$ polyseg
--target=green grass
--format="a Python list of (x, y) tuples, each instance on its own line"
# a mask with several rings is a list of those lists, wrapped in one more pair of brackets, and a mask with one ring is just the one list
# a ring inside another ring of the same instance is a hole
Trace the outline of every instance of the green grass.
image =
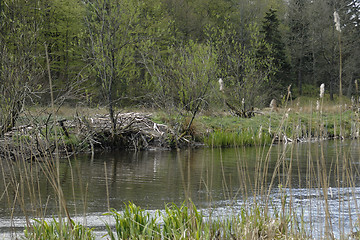
[(113, 217), (115, 221), (115, 225), (114, 229), (107, 223), (105, 223), (106, 229), (108, 233), (108, 237), (112, 240), (119, 239), (160, 239), (160, 227), (157, 221), (156, 216), (151, 216), (149, 212), (145, 212), (144, 210), (132, 203), (128, 203), (120, 214), (114, 209), (110, 212), (104, 215), (109, 215)]
[(252, 130), (254, 129), (241, 129), (236, 132), (220, 131), (214, 131), (204, 138), (204, 143), (212, 147), (224, 147), (247, 146), (253, 146), (255, 145), (260, 146), (264, 144), (271, 144), (272, 138), (269, 133), (262, 129)]
[(197, 210), (194, 204), (190, 202), (191, 203), (186, 204), (184, 203), (179, 207), (174, 204), (165, 207), (165, 213), (163, 216), (163, 221), (164, 221), (162, 230), (164, 239), (211, 239), (211, 233), (209, 232), (209, 228), (203, 218), (201, 212)]
[[(188, 201), (179, 206), (173, 203), (165, 206), (165, 212), (155, 211), (154, 215), (132, 203), (125, 204), (123, 209), (119, 212), (114, 209), (104, 215), (112, 217), (115, 223), (114, 225), (104, 222), (107, 233), (101, 238), (114, 240), (119, 239), (199, 239), (254, 239), (255, 235), (257, 239), (284, 239), (295, 238), (307, 239), (302, 228), (290, 228), (290, 224), (295, 224), (290, 222), (290, 215), (282, 215), (276, 212), (270, 214), (265, 208), (258, 205), (248, 206), (242, 207), (238, 214), (231, 214), (221, 218), (205, 217), (201, 211), (197, 209), (195, 205), (190, 201)], [(95, 239), (93, 230), (71, 221), (71, 225), (64, 220), (61, 224), (55, 218), (51, 221), (34, 219), (32, 226), (25, 228), (23, 239), (51, 240), (64, 239), (78, 240), (83, 239)]]
[(319, 138), (335, 138), (339, 137), (346, 138), (353, 138), (360, 128), (359, 117), (356, 112), (349, 110), (340, 113), (332, 112), (324, 113), (314, 112), (312, 113), (292, 111), (280, 113), (270, 113), (262, 115), (257, 115), (250, 119), (233, 116), (202, 116), (197, 119), (196, 126), (200, 126), (201, 130), (196, 131), (204, 134), (199, 139), (209, 146), (216, 147), (248, 146), (252, 145), (271, 144), (271, 137), (280, 136), (285, 136), (294, 140), (298, 139)]
[(229, 215), (221, 219), (217, 218), (205, 217), (195, 206), (191, 201), (183, 203), (180, 207), (174, 204), (165, 206), (165, 211), (161, 214), (158, 210), (155, 215), (151, 215), (132, 203), (126, 204), (122, 212), (119, 213), (114, 210), (107, 214), (114, 218), (116, 224), (113, 228), (106, 222), (107, 235), (111, 240), (118, 239), (271, 239), (284, 239), (295, 238), (308, 239), (304, 233), (293, 229), (301, 229), (299, 228), (289, 228), (290, 216), (275, 213), (271, 214), (262, 207), (257, 205), (244, 207), (241, 209), (240, 214), (234, 215)]
[[(106, 239), (310, 239), (314, 233), (308, 233), (308, 225), (303, 220), (298, 219), (293, 209), (286, 209), (283, 205), (279, 211), (268, 211), (272, 203), (268, 195), (275, 184), (275, 179), (286, 181), (285, 186), (291, 189), (291, 179), (292, 165), (296, 157), (292, 156), (285, 161), (285, 154), (279, 154), (278, 158), (270, 158), (268, 154), (261, 154), (254, 164), (256, 175), (253, 179), (245, 174), (251, 168), (246, 165), (242, 165), (240, 159), (238, 171), (242, 174), (241, 182), (245, 188), (254, 183), (252, 191), (254, 198), (259, 197), (266, 200), (262, 202), (250, 203), (246, 202), (240, 210), (236, 209), (235, 213), (218, 218), (204, 215), (190, 200), (179, 206), (172, 204), (166, 205), (163, 212), (157, 211), (153, 214), (131, 203), (125, 204), (123, 209), (109, 211), (108, 215), (114, 219), (115, 225), (104, 221), (104, 227), (107, 231)], [(283, 135), (292, 139), (303, 138), (340, 137), (349, 138), (359, 131), (359, 114), (346, 108), (338, 112), (336, 107), (329, 110), (331, 106), (324, 107), (322, 112), (309, 109), (304, 111), (294, 105), (290, 110), (281, 109), (277, 112), (269, 112), (247, 119), (221, 114), (199, 115), (194, 122), (192, 133), (206, 144), (213, 147), (217, 146), (226, 147), (255, 145), (260, 146), (271, 143), (274, 137)], [(306, 186), (309, 190), (314, 188), (327, 192), (330, 176), (340, 183), (339, 187), (352, 187), (356, 186), (355, 180), (359, 171), (352, 166), (348, 166), (348, 156), (339, 153), (334, 164), (327, 170), (322, 147), (317, 154), (316, 171), (314, 165), (306, 165), (309, 180)], [(59, 222), (55, 218), (51, 221), (37, 220), (24, 230), (24, 239), (94, 239), (93, 230), (73, 222), (69, 223), (65, 221)], [(49, 163), (48, 168), (41, 169), (49, 176), (49, 181), (57, 192), (59, 199), (64, 198), (60, 188), (60, 181)], [(26, 186), (25, 182), (29, 181), (27, 174), (20, 174), (25, 178), (18, 182), (13, 181), (13, 192), (19, 184)], [(72, 134), (65, 144), (73, 145), (80, 141)], [(325, 239), (332, 234), (325, 224), (323, 235)], [(29, 138), (19, 136), (14, 136), (21, 143)], [(280, 196), (282, 203), (290, 202), (284, 196)], [(327, 215), (325, 221), (331, 218), (329, 210), (325, 208)], [(345, 239), (347, 232), (341, 232), (340, 239)], [(327, 206), (327, 195), (324, 193), (324, 206)], [(158, 122), (169, 121), (165, 118), (158, 118)], [(268, 174), (272, 176), (271, 180), (266, 178)], [(167, 118), (174, 122), (176, 118)], [(344, 165), (344, 170), (338, 167)], [(343, 223), (340, 218), (339, 225)]]
[[(273, 137), (280, 137), (285, 136), (291, 139), (303, 139), (324, 137), (333, 138), (341, 137), (344, 138), (354, 138), (359, 129), (359, 118), (358, 114), (350, 109), (351, 103), (344, 100), (342, 105), (331, 101), (326, 96), (322, 104), (322, 111), (316, 109), (316, 98), (302, 97), (287, 103), (276, 112), (269, 109), (258, 110), (254, 117), (250, 118), (240, 118), (220, 109), (209, 111), (203, 111), (197, 115), (191, 127), (186, 134), (187, 139), (214, 147), (221, 147), (244, 146), (270, 144)], [(155, 109), (152, 115), (152, 120), (157, 123), (163, 123), (169, 126), (173, 130), (166, 139), (170, 146), (178, 146), (175, 143), (186, 128), (191, 117), (188, 113), (180, 113), (173, 111), (169, 113)], [(63, 137), (60, 143), (75, 150), (86, 150), (90, 147), (84, 136), (77, 135), (76, 130), (68, 127), (70, 138)], [(64, 119), (73, 119), (75, 113), (83, 113), (90, 114), (92, 110), (78, 108), (74, 109), (63, 107), (58, 112)], [(58, 134), (58, 138), (64, 134), (60, 127), (56, 126), (47, 129), (43, 128), (40, 130), (43, 136), (47, 136), (50, 142), (56, 141), (54, 134), (55, 127)], [(104, 112), (104, 109), (94, 109), (92, 114)], [(33, 114), (37, 113), (39, 109), (32, 109)], [(110, 143), (104, 142), (105, 146)], [(27, 138), (25, 134), (22, 138)], [(29, 139), (31, 134), (35, 133), (29, 133)]]
[(26, 227), (24, 231), (24, 239), (35, 240), (56, 240), (65, 239), (74, 240), (89, 239), (87, 240), (95, 239), (93, 232), (93, 229), (90, 229), (82, 225), (71, 220), (71, 224), (68, 222), (63, 220), (61, 223), (54, 218), (49, 223), (44, 220), (34, 219), (34, 222), (31, 227)]

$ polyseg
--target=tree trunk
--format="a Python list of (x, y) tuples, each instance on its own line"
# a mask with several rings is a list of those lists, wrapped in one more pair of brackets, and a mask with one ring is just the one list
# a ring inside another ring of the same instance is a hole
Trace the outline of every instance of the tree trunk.
[(332, 74), (328, 74), (330, 75), (330, 87), (329, 86), (330, 94), (330, 100), (333, 101), (334, 99), (334, 80), (332, 76), (331, 75)]
[(112, 85), (114, 80), (116, 76), (115, 69), (115, 56), (113, 51), (112, 50), (111, 59), (111, 78), (109, 81), (108, 97), (109, 109), (109, 113), (112, 124), (112, 133), (114, 136), (116, 129), (116, 119), (114, 115), (113, 105), (112, 96)]

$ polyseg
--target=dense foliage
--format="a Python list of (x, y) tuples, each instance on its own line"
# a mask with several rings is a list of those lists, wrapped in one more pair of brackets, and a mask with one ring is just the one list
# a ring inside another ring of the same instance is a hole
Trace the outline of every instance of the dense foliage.
[[(287, 91), (287, 87), (292, 84), (293, 96), (317, 94), (317, 87), (324, 82), (332, 100), (339, 92), (339, 83), (342, 83), (342, 95), (351, 96), (357, 91), (356, 80), (360, 78), (359, 62), (360, 48), (360, 4), (358, 0), (323, 0), (313, 1), (305, 0), (273, 1), (221, 0), (150, 0), (146, 1), (132, 0), (0, 0), (0, 115), (9, 117), (1, 117), (1, 133), (12, 127), (23, 105), (47, 104), (50, 98), (49, 79), (45, 54), (45, 44), (48, 50), (50, 71), (55, 99), (60, 104), (67, 100), (70, 104), (107, 105), (115, 129), (115, 108), (137, 104), (189, 111), (194, 114), (201, 108), (222, 104), (222, 96), (218, 90), (218, 79), (223, 78), (227, 99), (239, 104), (244, 100), (249, 107), (266, 107), (272, 98), (281, 99)], [(335, 29), (333, 14), (335, 9), (339, 14), (341, 31)]]

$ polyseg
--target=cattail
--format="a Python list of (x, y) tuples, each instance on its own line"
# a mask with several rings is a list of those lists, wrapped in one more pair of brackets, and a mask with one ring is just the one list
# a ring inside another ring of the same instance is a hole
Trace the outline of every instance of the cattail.
[(331, 198), (333, 198), (333, 194), (332, 189), (330, 186), (328, 189), (330, 193)]
[(358, 95), (358, 90), (359, 90), (358, 86), (358, 82), (356, 79), (355, 82), (356, 95)]
[(222, 79), (223, 78), (219, 78), (219, 82), (218, 80), (219, 84), (219, 89), (220, 91), (224, 91), (224, 84), (223, 86), (224, 83)]
[(320, 104), (319, 100), (317, 100), (316, 105), (316, 110), (319, 111), (320, 109)]
[(320, 98), (323, 98), (324, 96), (325, 89), (325, 85), (323, 82), (320, 86)]
[(262, 133), (262, 126), (260, 126), (258, 138), (261, 139)]
[(356, 91), (358, 91), (358, 81), (356, 79), (354, 82), (356, 87)]
[(272, 99), (270, 103), (271, 112), (272, 111), (277, 111), (277, 104), (275, 99)]
[(340, 19), (339, 15), (335, 10), (334, 13), (334, 19), (335, 27), (337, 31), (341, 32), (340, 23)]

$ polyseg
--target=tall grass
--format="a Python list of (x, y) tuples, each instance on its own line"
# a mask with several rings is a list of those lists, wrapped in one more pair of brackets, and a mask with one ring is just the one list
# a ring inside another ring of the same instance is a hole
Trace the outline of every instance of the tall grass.
[[(60, 159), (60, 151), (59, 146), (61, 142), (65, 144), (65, 139), (61, 132), (58, 131), (52, 88), (52, 82), (48, 57), (47, 46), (45, 45), (46, 56), (51, 97), (51, 108), (53, 112), (49, 116), (45, 123), (46, 129), (44, 134), (42, 127), (36, 128), (33, 127), (25, 130), (31, 132), (27, 138), (19, 136), (9, 136), (13, 138), (10, 142), (9, 137), (3, 137), (1, 144), (0, 166), (2, 174), (2, 180), (5, 188), (1, 198), (5, 198), (7, 203), (6, 209), (9, 209), (10, 219), (12, 223), (14, 215), (22, 214), (26, 220), (25, 231), (22, 236), (27, 239), (93, 239), (91, 230), (80, 224), (73, 221), (68, 208), (67, 198), (64, 194), (62, 188), (60, 169), (60, 162), (64, 161), (68, 161), (72, 178), (72, 184), (73, 190), (77, 180), (82, 186), (81, 179), (74, 179), (74, 170), (72, 169), (69, 157)], [(41, 187), (40, 178), (45, 177), (47, 181), (47, 186), (52, 192), (44, 203), (42, 194), (45, 190)], [(29, 117), (27, 124), (31, 126), (38, 126), (35, 118)], [(48, 209), (49, 200), (55, 202), (56, 209)], [(55, 216), (51, 222), (47, 222), (42, 219), (49, 215)], [(12, 233), (12, 238), (18, 238), (15, 226)], [(84, 192), (83, 196), (87, 196)]]
[(145, 212), (144, 210), (132, 203), (130, 203), (124, 207), (122, 214), (114, 210), (107, 214), (113, 217), (115, 221), (114, 233), (112, 228), (109, 223), (105, 223), (109, 238), (113, 240), (118, 239), (160, 239), (160, 227), (157, 223), (156, 217), (151, 216), (149, 212)]
[[(360, 172), (357, 159), (352, 158), (348, 150), (344, 150), (336, 141), (335, 148), (336, 154), (334, 158), (328, 159), (323, 141), (332, 129), (332, 134), (341, 137), (347, 135), (357, 137), (359, 130), (359, 118), (357, 113), (347, 112), (338, 114), (337, 118), (328, 119), (322, 100), (319, 110), (314, 106), (306, 118), (298, 114), (293, 114), (286, 110), (278, 117), (276, 126), (269, 123), (272, 129), (245, 127), (235, 131), (217, 130), (208, 135), (205, 141), (210, 147), (234, 147), (239, 155), (236, 161), (238, 188), (235, 194), (229, 193), (233, 187), (227, 181), (223, 156), (219, 155), (222, 175), (224, 194), (230, 201), (229, 208), (233, 210), (230, 214), (219, 216), (212, 214), (215, 206), (211, 199), (212, 175), (201, 178), (208, 192), (209, 209), (199, 209), (190, 201), (186, 201), (181, 205), (169, 204), (164, 206), (164, 210), (152, 213), (132, 203), (126, 204), (118, 211), (114, 209), (106, 214), (114, 220), (103, 223), (107, 233), (103, 238), (107, 239), (334, 239), (348, 239), (354, 236), (359, 238), (356, 231), (360, 228), (358, 201), (358, 183)], [(26, 146), (34, 139), (22, 137), (16, 137), (17, 151), (9, 148), (5, 155), (0, 155), (0, 164), (4, 189), (0, 197), (6, 199), (8, 212), (11, 219), (20, 212), (26, 219), (25, 231), (22, 236), (27, 239), (94, 239), (93, 230), (86, 227), (86, 200), (87, 190), (80, 188), (84, 209), (79, 210), (74, 206), (74, 214), (84, 214), (84, 223), (75, 223), (68, 208), (69, 197), (63, 194), (61, 181), (60, 162), (69, 162), (73, 193), (75, 199), (75, 185), (85, 186), (80, 177), (75, 179), (77, 169), (72, 169), (74, 159), (66, 158), (62, 159), (48, 151), (50, 142), (38, 142), (38, 148), (45, 154), (38, 156), (34, 153), (30, 160), (24, 153)], [(257, 146), (255, 162), (250, 163), (242, 154), (240, 146)], [(48, 187), (54, 192), (44, 203), (40, 181), (41, 176), (46, 176)], [(301, 161), (296, 143), (296, 139), (302, 139), (308, 147), (305, 161)], [(188, 173), (183, 172), (184, 196), (190, 197), (186, 184)], [(57, 209), (50, 212), (48, 208), (49, 201), (55, 201)], [(242, 200), (241, 208), (235, 208), (233, 204), (240, 195)], [(44, 216), (54, 215), (53, 221), (44, 221)], [(62, 135), (54, 130), (59, 141), (64, 141)], [(274, 142), (282, 144), (274, 153)], [(181, 171), (190, 171), (191, 164), (183, 164), (189, 168)], [(315, 138), (318, 146), (310, 145)], [(299, 198), (298, 191), (305, 192)], [(13, 238), (17, 237), (16, 227)], [(211, 163), (207, 170), (211, 173)], [(210, 162), (215, 159), (205, 159)]]
[(300, 238), (308, 238), (305, 234), (294, 231), (292, 232), (288, 231), (288, 226), (290, 223), (289, 216), (283, 216), (271, 215), (265, 212), (263, 207), (259, 206), (254, 206), (250, 208), (242, 208), (238, 214), (229, 216), (223, 219), (209, 218), (203, 216), (202, 212), (198, 210), (192, 202), (188, 201), (179, 206), (172, 204), (169, 206), (165, 206), (165, 211), (161, 212), (157, 211), (155, 215), (145, 214), (144, 210), (131, 203), (125, 205), (122, 212), (117, 212), (113, 210), (109, 214), (114, 217), (115, 223), (114, 229), (106, 222), (107, 236), (111, 239), (277, 239)]
[[(23, 236), (27, 239), (88, 239), (91, 235), (91, 231), (80, 224), (73, 221), (68, 210), (68, 206), (67, 201), (72, 200), (65, 196), (62, 190), (60, 167), (60, 162), (68, 161), (70, 168), (70, 173), (72, 180), (72, 187), (74, 191), (75, 184), (82, 186), (81, 179), (73, 179), (75, 169), (71, 169), (72, 163), (69, 161), (77, 161), (72, 160), (68, 157), (60, 159), (60, 156), (57, 150), (55, 156), (50, 150), (49, 142), (38, 142), (36, 151), (32, 148), (27, 146), (33, 146), (34, 139), (28, 138), (17, 138), (17, 140), (10, 143), (15, 143), (18, 147), (10, 146), (5, 141), (2, 146), (8, 147), (7, 155), (0, 155), (0, 166), (3, 184), (5, 188), (1, 195), (6, 201), (6, 207), (9, 211), (9, 215), (12, 223), (14, 217), (21, 215), (25, 217), (26, 223), (26, 230)], [(45, 185), (51, 192), (47, 199), (44, 195), (44, 186), (42, 181), (45, 177), (47, 184)], [(50, 222), (46, 222), (42, 219), (49, 215), (57, 216)], [(48, 209), (50, 200), (55, 203), (50, 205), (56, 205), (58, 209)], [(13, 227), (14, 238), (17, 238), (17, 228)], [(58, 137), (60, 142), (64, 138), (59, 134)], [(73, 190), (73, 195), (75, 198), (75, 193)], [(77, 212), (75, 205), (75, 213)]]
[[(75, 240), (86, 239), (88, 240), (95, 239), (92, 229), (87, 228), (80, 224), (73, 221), (69, 222), (63, 222), (61, 223), (54, 218), (52, 221), (48, 222), (41, 220), (35, 219), (31, 227), (24, 230), (24, 239), (44, 240), (48, 240), (52, 239), (53, 240), (64, 239)], [(59, 225), (62, 224), (62, 226)]]

